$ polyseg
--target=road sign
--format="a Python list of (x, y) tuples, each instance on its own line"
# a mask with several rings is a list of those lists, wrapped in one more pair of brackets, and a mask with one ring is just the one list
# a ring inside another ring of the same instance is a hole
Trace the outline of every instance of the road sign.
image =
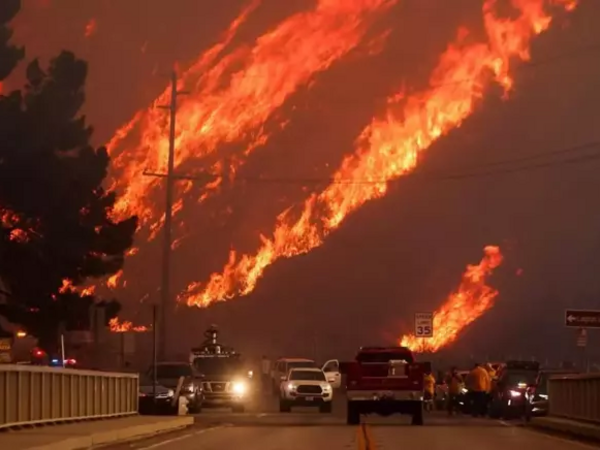
[(565, 310), (565, 324), (567, 327), (586, 328), (600, 328), (600, 310)]
[(587, 345), (587, 331), (585, 328), (581, 328), (578, 335), (577, 340), (577, 346), (580, 347), (586, 347)]
[(415, 313), (415, 336), (422, 338), (428, 338), (433, 337), (433, 313)]

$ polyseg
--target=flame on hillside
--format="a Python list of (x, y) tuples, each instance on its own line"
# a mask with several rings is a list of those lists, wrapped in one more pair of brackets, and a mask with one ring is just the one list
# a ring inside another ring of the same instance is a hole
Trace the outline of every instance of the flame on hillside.
[(126, 321), (121, 322), (118, 318), (114, 318), (109, 321), (109, 328), (111, 332), (119, 333), (130, 332), (145, 332), (150, 331), (151, 327), (144, 326), (142, 325), (138, 325), (134, 326), (132, 322)]
[(434, 313), (433, 324), (433, 338), (420, 338), (413, 335), (406, 335), (400, 339), (400, 345), (407, 347), (414, 351), (421, 352), (435, 352), (455, 341), (463, 329), (477, 319), (493, 306), (495, 300), (499, 293), (497, 290), (487, 285), (488, 278), (492, 275), (493, 270), (503, 262), (503, 257), (498, 246), (486, 246), (484, 250), (484, 256), (478, 265), (468, 265), (463, 275), (462, 280), (456, 292), (451, 294), (441, 308)]
[(324, 191), (311, 195), (300, 208), (300, 213), (290, 207), (279, 216), (271, 237), (259, 236), (262, 244), (255, 254), (239, 254), (234, 250), (230, 251), (229, 259), (221, 272), (212, 274), (206, 283), (193, 282), (178, 298), (191, 306), (206, 307), (214, 302), (248, 294), (254, 290), (265, 269), (279, 259), (304, 254), (321, 245), (329, 234), (337, 229), (348, 216), (367, 202), (383, 197), (388, 190), (388, 183), (412, 171), (418, 164), (420, 155), (440, 138), (460, 126), (474, 111), (491, 77), (508, 92), (514, 86), (510, 75), (511, 59), (529, 60), (530, 41), (549, 27), (553, 18), (543, 8), (549, 4), (561, 6), (571, 12), (577, 3), (571, 0), (512, 0), (518, 15), (514, 18), (499, 18), (495, 13), (495, 0), (487, 0), (482, 7), (488, 42), (466, 43), (467, 31), (463, 29), (459, 31), (457, 40), (448, 47), (441, 57), (431, 77), (429, 91), (406, 97), (395, 94), (390, 97), (387, 110), (380, 117), (374, 118), (357, 139), (355, 152), (344, 159), (332, 182)]
[[(269, 136), (265, 126), (279, 108), (302, 86), (308, 85), (316, 74), (326, 70), (334, 63), (359, 45), (365, 36), (372, 21), (394, 4), (396, 0), (318, 0), (313, 10), (293, 15), (257, 39), (253, 46), (240, 46), (224, 53), (238, 31), (259, 2), (254, 2), (234, 21), (220, 43), (211, 48), (182, 76), (179, 86), (190, 94), (181, 97), (177, 115), (176, 168), (193, 159), (204, 161), (204, 167), (214, 176), (208, 176), (202, 201), (211, 190), (217, 189), (224, 173), (232, 174), (235, 168), (222, 163), (214, 153), (221, 144), (247, 142), (245, 150), (230, 161), (235, 166), (241, 164), (249, 153), (267, 141)], [(141, 225), (153, 228), (152, 238), (162, 225), (163, 210), (153, 203), (151, 194), (162, 185), (162, 177), (141, 176), (147, 167), (156, 173), (166, 173), (168, 148), (168, 116), (163, 109), (152, 108), (139, 113), (119, 130), (108, 146), (113, 159), (115, 178), (112, 187), (123, 193), (113, 210), (116, 217), (137, 214)], [(168, 88), (156, 101), (156, 105), (169, 103), (170, 93)], [(178, 188), (180, 198), (191, 188), (191, 183)]]

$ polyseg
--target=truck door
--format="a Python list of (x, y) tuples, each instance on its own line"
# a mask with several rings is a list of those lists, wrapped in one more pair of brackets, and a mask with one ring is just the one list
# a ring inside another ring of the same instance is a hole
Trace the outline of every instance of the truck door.
[(340, 365), (339, 360), (329, 360), (323, 365), (322, 369), (325, 374), (327, 380), (334, 389), (340, 388), (341, 384), (341, 378)]

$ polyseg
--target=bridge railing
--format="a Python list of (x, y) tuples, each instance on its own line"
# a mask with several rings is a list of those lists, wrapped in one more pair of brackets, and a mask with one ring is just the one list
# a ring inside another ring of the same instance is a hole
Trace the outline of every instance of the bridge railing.
[(137, 414), (138, 408), (139, 379), (137, 374), (118, 373), (20, 365), (0, 365), (0, 428), (43, 423), (125, 416)]
[(552, 416), (593, 423), (600, 424), (600, 374), (584, 374), (560, 375), (551, 377), (548, 382), (549, 406), (549, 414)]

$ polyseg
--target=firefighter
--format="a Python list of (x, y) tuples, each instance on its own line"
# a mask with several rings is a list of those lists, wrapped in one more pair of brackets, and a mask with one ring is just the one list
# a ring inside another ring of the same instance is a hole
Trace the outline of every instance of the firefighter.
[(429, 411), (433, 410), (433, 404), (435, 389), (436, 381), (430, 369), (424, 375), (424, 390), (425, 410)]
[(493, 392), (496, 386), (497, 374), (496, 370), (495, 370), (489, 362), (485, 366), (486, 371), (487, 371), (490, 378), (490, 383), (487, 395), (486, 404), (486, 411), (488, 410), (491, 403)]
[(448, 415), (452, 415), (458, 410), (459, 400), (463, 386), (462, 380), (458, 372), (456, 367), (452, 367), (446, 379), (446, 383), (448, 386), (448, 392), (447, 405)]
[(488, 395), (491, 385), (491, 380), (487, 371), (477, 362), (468, 377), (470, 402), (471, 406), (471, 413), (473, 417), (484, 416), (486, 413), (486, 409)]

